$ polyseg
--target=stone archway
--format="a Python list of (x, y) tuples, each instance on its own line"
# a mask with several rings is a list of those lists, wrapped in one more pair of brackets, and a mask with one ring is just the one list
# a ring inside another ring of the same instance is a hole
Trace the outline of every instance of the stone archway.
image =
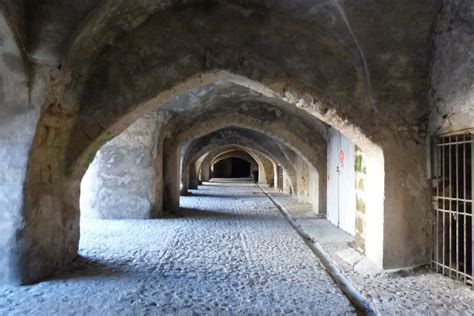
[[(253, 159), (253, 160), (257, 162), (258, 178), (254, 179), (256, 181), (263, 184), (273, 185), (273, 181), (274, 177), (273, 172), (273, 166), (274, 162), (264, 155), (254, 150), (247, 149), (243, 151)], [(206, 158), (211, 160), (211, 165), (214, 163), (233, 155), (235, 151), (229, 150), (228, 152), (224, 151), (219, 154), (215, 154), (209, 153)], [(202, 160), (201, 167), (205, 162), (205, 160)], [(215, 156), (215, 158), (212, 157)]]
[[(45, 102), (30, 159), (26, 184), (25, 221), (18, 252), (23, 263), (21, 277), (26, 282), (46, 275), (75, 256), (78, 236), (78, 187), (88, 159), (105, 142), (122, 131), (141, 115), (193, 89), (200, 89), (213, 82), (224, 81), (246, 87), (268, 101), (280, 102), (291, 111), (300, 111), (317, 118), (339, 130), (360, 146), (366, 155), (370, 181), (366, 184), (372, 198), (367, 203), (368, 224), (367, 237), (372, 242), (367, 249), (367, 255), (380, 266), (388, 268), (415, 264), (427, 261), (429, 232), (420, 228), (416, 220), (420, 212), (426, 215), (428, 194), (425, 181), (423, 139), (411, 125), (419, 118), (411, 113), (400, 114), (398, 110), (400, 102), (389, 102), (375, 110), (363, 87), (367, 79), (354, 45), (342, 45), (350, 42), (346, 28), (331, 30), (314, 22), (298, 21), (271, 8), (268, 16), (280, 18), (265, 20), (264, 24), (250, 20), (241, 12), (236, 12), (234, 19), (242, 28), (229, 30), (217, 12), (235, 12), (225, 3), (206, 16), (202, 11), (192, 16), (192, 7), (184, 7), (172, 16), (159, 12), (145, 24), (132, 30), (137, 24), (124, 22), (123, 30), (130, 31), (108, 50), (102, 51), (98, 47), (83, 55), (90, 41), (80, 42), (84, 37), (97, 38), (87, 22), (72, 42), (62, 70), (53, 74), (54, 85)], [(229, 37), (220, 48), (204, 37), (202, 42), (182, 40), (190, 37), (192, 32), (180, 29), (180, 42), (169, 40), (166, 30), (180, 21), (194, 21), (199, 18), (206, 22), (199, 32), (217, 29), (216, 35)], [(293, 51), (275, 49), (288, 34), (304, 44), (309, 38), (316, 48), (300, 47)], [(262, 43), (272, 45), (268, 50), (264, 45), (256, 50), (249, 44), (260, 38), (265, 34)], [(158, 44), (141, 53), (131, 47), (145, 47), (141, 41)], [(250, 36), (242, 43), (233, 39), (247, 29)], [(155, 80), (152, 69), (163, 69), (161, 80)], [(158, 45), (165, 41), (169, 44), (169, 51), (163, 51)], [(58, 241), (51, 238), (40, 238), (45, 231), (48, 236), (62, 236)], [(98, 11), (89, 20), (93, 21), (105, 12)], [(28, 248), (35, 243), (44, 252)], [(148, 41), (146, 35), (153, 34), (157, 40)], [(406, 129), (398, 132), (397, 123), (401, 123)], [(55, 223), (48, 221), (50, 217), (62, 219)], [(97, 62), (92, 56), (100, 53), (102, 57)], [(158, 60), (167, 60), (165, 64), (152, 64)], [(280, 28), (295, 30), (289, 34), (287, 30), (279, 33)], [(120, 63), (125, 57), (130, 57), (130, 62)], [(103, 37), (113, 40), (115, 33)], [(50, 124), (62, 122), (52, 129)], [(141, 84), (126, 87), (131, 82)], [(422, 108), (417, 102), (412, 108)], [(235, 56), (236, 51), (242, 52), (242, 56)], [(108, 98), (113, 89), (114, 98)], [(34, 266), (30, 263), (36, 260), (38, 264)], [(148, 32), (152, 28), (160, 32)], [(154, 28), (159, 23), (163, 28)], [(325, 60), (323, 69), (320, 60)]]
[[(184, 162), (182, 175), (184, 184), (189, 177), (189, 173), (188, 168), (201, 157), (208, 152), (212, 150), (218, 151), (226, 148), (230, 146), (237, 146), (248, 151), (255, 150), (267, 156), (270, 160), (275, 161), (282, 165), (288, 174), (294, 193), (296, 190), (296, 170), (291, 161), (286, 156), (281, 149), (273, 140), (269, 139), (264, 142), (258, 142), (259, 138), (263, 135), (254, 132), (236, 129), (229, 129), (225, 130), (220, 130), (213, 132), (195, 140), (189, 148), (183, 159)], [(267, 167), (267, 172), (271, 171)]]
[[(60, 166), (56, 163), (57, 169), (50, 170), (49, 166), (47, 170), (53, 171), (53, 178), (56, 177), (54, 174), (58, 175), (64, 173), (73, 175), (66, 181), (68, 182), (67, 187), (71, 187), (68, 191), (71, 195), (65, 195), (67, 196), (63, 202), (57, 201), (58, 197), (61, 196), (63, 197), (59, 199), (62, 199), (66, 196), (60, 191), (63, 191), (64, 185), (59, 186), (63, 189), (60, 189), (58, 187), (48, 194), (52, 198), (49, 198), (52, 202), (54, 199), (55, 207), (51, 205), (42, 205), (48, 209), (52, 207), (57, 209), (69, 208), (72, 210), (63, 214), (73, 214), (78, 211), (72, 211), (78, 209), (75, 200), (77, 200), (78, 193), (78, 184), (85, 170), (85, 167), (83, 161), (89, 156), (96, 153), (97, 144), (101, 144), (111, 138), (115, 133), (109, 131), (104, 134), (95, 142), (94, 146), (90, 146), (88, 150), (83, 154), (81, 155), (83, 158), (77, 160), (75, 164), (70, 167), (66, 167), (62, 162)], [(65, 248), (70, 249), (72, 257), (77, 248), (77, 242), (73, 242), (77, 239), (77, 227), (76, 229), (76, 234), (71, 235), (71, 240), (66, 239), (65, 241), (69, 246)], [(41, 148), (41, 146), (37, 149), (40, 151), (33, 151), (32, 159), (38, 159), (34, 157), (39, 157), (46, 154), (40, 152), (44, 150), (49, 150), (46, 148)], [(39, 179), (34, 175), (40, 172), (45, 169), (38, 165), (39, 168), (36, 169), (36, 171), (30, 169), (30, 177), (33, 177), (35, 179)], [(61, 160), (60, 156), (61, 154), (60, 150), (58, 150), (61, 146), (52, 147), (53, 151), (60, 155), (56, 158)], [(39, 183), (37, 184), (32, 184), (33, 187), (42, 187)], [(71, 218), (72, 222), (77, 222), (77, 216), (75, 220), (73, 215)], [(57, 252), (54, 256), (54, 258), (58, 257), (59, 259), (60, 257)], [(34, 198), (30, 201), (34, 203), (35, 199)], [(173, 205), (169, 208), (174, 208), (175, 206)], [(72, 169), (70, 172), (66, 171)], [(57, 259), (50, 259), (55, 261)], [(176, 191), (180, 191), (177, 188)], [(47, 263), (49, 259), (45, 261)], [(52, 266), (49, 263), (48, 266)], [(173, 151), (175, 149), (170, 149)], [(76, 244), (76, 246), (73, 245)]]
[(258, 174), (259, 165), (248, 153), (244, 151), (238, 152), (230, 152), (226, 154), (219, 156), (212, 160), (211, 164), (211, 168), (213, 171), (213, 177), (218, 178), (244, 178), (248, 179), (253, 176), (253, 172), (256, 172)]
[[(259, 177), (258, 181), (262, 183), (273, 183), (273, 177), (274, 179), (273, 170), (268, 166), (273, 165), (273, 160), (264, 154), (255, 149), (252, 149), (249, 147), (241, 145), (223, 145), (215, 148), (202, 156), (197, 160), (195, 164), (196, 172), (202, 181), (209, 181), (210, 177), (210, 170), (213, 160), (217, 157), (224, 156), (233, 152), (239, 151), (243, 151), (247, 153), (253, 160), (257, 162), (259, 171)], [(252, 144), (248, 142), (247, 146), (252, 146)]]
[[(61, 174), (72, 175), (67, 181), (69, 183), (65, 186), (70, 188), (67, 192), (73, 195), (64, 194), (64, 185), (60, 185), (61, 189), (57, 187), (50, 193), (48, 193), (51, 201), (54, 201), (54, 208), (51, 204), (42, 206), (48, 209), (52, 208), (59, 209), (68, 208), (72, 211), (67, 211), (63, 214), (74, 214), (78, 208), (76, 202), (78, 195), (78, 183), (79, 183), (83, 173), (85, 172), (85, 166), (83, 161), (88, 157), (95, 153), (99, 146), (100, 145), (108, 140), (119, 131), (118, 129), (116, 133), (109, 130), (101, 135), (93, 146), (89, 146), (89, 149), (80, 156), (83, 157), (79, 159), (70, 167), (65, 166), (64, 163), (56, 164), (56, 169), (51, 170), (48, 166), (48, 170), (53, 171), (52, 178), (54, 178)], [(70, 249), (70, 255), (63, 258), (72, 257), (75, 252), (77, 248), (77, 242), (73, 241), (78, 239), (77, 234), (77, 227), (76, 229), (76, 233), (71, 235), (71, 240), (66, 239), (65, 241), (67, 245), (70, 245), (65, 249)], [(40, 148), (43, 146), (39, 146), (37, 151), (34, 150), (32, 154), (32, 159), (36, 160), (38, 156), (39, 157), (47, 154), (41, 151), (45, 150), (50, 151), (46, 148)], [(29, 175), (35, 179), (39, 178), (35, 176), (38, 172), (41, 173), (44, 168), (40, 166), (35, 171), (30, 169)], [(60, 155), (55, 158), (61, 160), (61, 151), (58, 149), (62, 146), (54, 146), (50, 149)], [(77, 222), (77, 217), (73, 216), (71, 218), (72, 222)], [(55, 258), (61, 258), (57, 252), (52, 256)], [(34, 187), (44, 187), (39, 184), (30, 184)], [(62, 195), (63, 202), (56, 200)], [(52, 258), (44, 261), (47, 262), (50, 260), (56, 261), (57, 259)], [(30, 201), (34, 204), (37, 199), (34, 198)], [(168, 208), (175, 208), (177, 205), (172, 205)], [(179, 188), (176, 188), (175, 192), (179, 192)], [(61, 265), (60, 260), (57, 264)], [(48, 264), (48, 266), (53, 266), (55, 265)], [(57, 234), (63, 234), (58, 231)], [(57, 227), (62, 230), (61, 226)], [(119, 124), (115, 126), (123, 126)], [(166, 198), (163, 203), (166, 203)], [(171, 151), (175, 151), (173, 148)], [(60, 249), (64, 249), (62, 246)], [(67, 147), (62, 147), (65, 149)], [(381, 186), (376, 186), (379, 188)], [(74, 224), (74, 226), (78, 224)], [(49, 242), (43, 241), (47, 243)]]

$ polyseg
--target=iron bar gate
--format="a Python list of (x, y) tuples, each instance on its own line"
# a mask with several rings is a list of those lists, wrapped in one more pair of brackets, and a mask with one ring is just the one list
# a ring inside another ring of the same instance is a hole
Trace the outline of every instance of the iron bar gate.
[(473, 246), (474, 229), (473, 222), (473, 205), (474, 157), (474, 134), (464, 134), (437, 138), (434, 143), (433, 158), (432, 162), (434, 179), (433, 194), (434, 209), (433, 220), (433, 244), (432, 264), (434, 269), (442, 274), (459, 280), (474, 287), (473, 274), (474, 251)]

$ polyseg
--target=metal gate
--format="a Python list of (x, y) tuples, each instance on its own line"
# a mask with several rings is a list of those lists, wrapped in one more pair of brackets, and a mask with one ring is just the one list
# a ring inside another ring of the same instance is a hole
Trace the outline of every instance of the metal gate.
[(473, 218), (473, 194), (472, 190), (474, 178), (474, 135), (469, 134), (436, 138), (434, 143), (433, 158), (432, 162), (434, 179), (433, 194), (434, 211), (433, 222), (433, 247), (432, 264), (434, 269), (442, 274), (462, 281), (474, 287), (473, 280), (473, 264), (474, 258), (473, 239), (474, 235)]

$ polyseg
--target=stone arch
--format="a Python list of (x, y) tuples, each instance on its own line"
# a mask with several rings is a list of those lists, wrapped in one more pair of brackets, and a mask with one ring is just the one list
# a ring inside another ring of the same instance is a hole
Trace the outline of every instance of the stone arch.
[[(91, 66), (94, 62), (97, 54), (106, 49), (109, 44), (116, 42), (119, 37), (125, 33), (134, 31), (144, 25), (146, 20), (153, 19), (153, 15), (157, 15), (156, 20), (160, 15), (169, 15), (168, 10), (172, 10), (177, 6), (181, 12), (187, 7), (199, 10), (199, 4), (181, 5), (178, 0), (161, 3), (137, 4), (132, 11), (125, 3), (113, 3), (97, 8), (81, 26), (77, 31), (68, 48), (68, 54), (65, 63), (72, 73), (76, 73), (75, 84), (88, 77), (92, 71)], [(364, 54), (360, 48), (347, 18), (345, 11), (336, 1), (326, 1), (314, 3), (308, 2), (302, 2), (295, 4), (285, 1), (270, 2), (256, 1), (251, 4), (238, 3), (226, 1), (222, 1), (214, 3), (213, 7), (221, 6), (230, 4), (236, 11), (240, 9), (243, 15), (253, 19), (261, 20), (262, 17), (256, 16), (254, 10), (263, 14), (279, 14), (302, 23), (302, 28), (309, 29), (315, 33), (325, 32), (335, 41), (342, 43), (346, 49), (358, 63), (358, 67), (365, 80), (369, 81)], [(321, 40), (316, 47), (323, 47), (328, 44)], [(121, 20), (120, 24), (111, 23), (115, 20)], [(126, 14), (127, 18), (122, 21), (121, 16)], [(206, 14), (210, 14), (209, 9)]]
[(238, 127), (253, 130), (259, 132), (275, 139), (284, 144), (300, 155), (303, 159), (317, 167), (325, 175), (325, 163), (321, 164), (320, 161), (324, 162), (326, 153), (326, 136), (321, 131), (318, 135), (314, 130), (308, 129), (303, 129), (297, 132), (298, 127), (291, 128), (292, 124), (297, 123), (298, 120), (286, 120), (278, 116), (276, 112), (272, 118), (267, 117), (259, 118), (233, 111), (233, 113), (211, 115), (204, 119), (197, 120), (193, 123), (188, 125), (181, 125), (181, 129), (175, 135), (178, 142), (183, 142), (195, 139), (218, 130), (230, 127)]
[(220, 157), (220, 155), (225, 155), (226, 153), (239, 150), (247, 153), (258, 163), (259, 171), (259, 177), (258, 181), (264, 183), (268, 184), (272, 184), (274, 177), (272, 168), (274, 162), (268, 157), (262, 153), (258, 152), (258, 151), (247, 148), (236, 146), (236, 148), (230, 147), (220, 147), (215, 149), (204, 156), (197, 161), (197, 168), (201, 174), (202, 172), (203, 166), (210, 165), (212, 164), (214, 157)]
[[(97, 150), (100, 146), (125, 128), (128, 123), (123, 124), (132, 117), (139, 114), (139, 112), (132, 112), (135, 114), (127, 115), (126, 121), (117, 122), (113, 127), (102, 132), (90, 146), (88, 149), (81, 154), (82, 158), (76, 159), (72, 166), (69, 158), (64, 161), (63, 153), (72, 157), (60, 148), (67, 150), (67, 143), (73, 142), (77, 141), (77, 135), (67, 139), (68, 131), (63, 131), (65, 137), (61, 137), (58, 141), (59, 143), (51, 144), (44, 148), (42, 143), (33, 150), (31, 158), (34, 161), (45, 155), (53, 156), (52, 161), (57, 161), (52, 169), (46, 166), (37, 165), (35, 170), (30, 168), (29, 173), (29, 177), (33, 179), (41, 179), (39, 174), (44, 173), (49, 174), (48, 179), (56, 178), (62, 174), (66, 174), (67, 185), (56, 186), (51, 193), (46, 193), (46, 196), (57, 206), (47, 205), (41, 207), (59, 209), (69, 217), (70, 225), (76, 229), (72, 229), (75, 233), (64, 232), (59, 234), (65, 234), (71, 236), (65, 240), (68, 247), (61, 247), (57, 250), (63, 253), (64, 248), (68, 249), (68, 255), (61, 256), (56, 252), (53, 258), (45, 259), (44, 262), (57, 262), (54, 264), (46, 264), (49, 266), (61, 266), (63, 261), (54, 258), (64, 258), (67, 261), (74, 256), (77, 250), (78, 230), (78, 220), (77, 215), (73, 215), (78, 209), (77, 201), (79, 196), (78, 191), (80, 180), (87, 166), (84, 163), (90, 155), (94, 155)], [(197, 77), (190, 80), (201, 87), (208, 79), (208, 82), (226, 78), (245, 85), (245, 78), (219, 71)], [(169, 101), (179, 91), (183, 92), (188, 88), (187, 84), (182, 84), (170, 91), (159, 95), (162, 101)], [(296, 100), (287, 98), (288, 93), (284, 93), (287, 95), (279, 100), (286, 100), (288, 104), (294, 104), (300, 107), (313, 107), (308, 105), (308, 101), (312, 105), (312, 101), (306, 96)], [(262, 85), (254, 83), (250, 84), (247, 81), (247, 85), (265, 95), (276, 97), (279, 95)], [(42, 192), (34, 191), (36, 196), (31, 196), (29, 208), (34, 208), (44, 196)], [(140, 110), (146, 109), (150, 111), (152, 103), (155, 107), (161, 103), (154, 99), (141, 105)], [(40, 183), (30, 183), (31, 188), (44, 186)], [(64, 229), (62, 225), (57, 225), (59, 230)], [(67, 129), (67, 123), (62, 126), (63, 129)], [(44, 268), (38, 269), (47, 271), (50, 269)], [(89, 136), (81, 136), (88, 140)], [(37, 235), (33, 231), (30, 235)], [(44, 115), (45, 119), (50, 115)], [(63, 192), (66, 186), (67, 191)]]
[[(46, 275), (75, 256), (77, 248), (78, 230), (77, 206), (79, 181), (85, 170), (84, 161), (97, 150), (98, 146), (125, 129), (134, 119), (183, 93), (217, 81), (229, 81), (257, 92), (263, 97), (314, 116), (339, 130), (358, 144), (366, 154), (370, 181), (367, 186), (371, 200), (366, 203), (370, 220), (367, 238), (372, 244), (366, 247), (368, 256), (381, 267), (406, 266), (426, 261), (428, 257), (429, 230), (417, 235), (420, 228), (416, 220), (419, 214), (413, 210), (428, 213), (428, 190), (425, 182), (416, 180), (424, 177), (424, 154), (419, 135), (411, 132), (397, 131), (397, 122), (401, 119), (393, 108), (374, 111), (361, 91), (362, 79), (353, 55), (327, 31), (312, 33), (310, 28), (307, 32), (297, 22), (284, 20), (298, 35), (322, 45), (316, 51), (304, 47), (280, 56), (264, 55), (268, 49), (261, 47), (257, 52), (248, 45), (242, 45), (243, 56), (235, 56), (229, 52), (237, 51), (231, 44), (221, 49), (211, 43), (181, 40), (185, 47), (177, 47), (179, 43), (173, 42), (168, 53), (157, 50), (146, 56), (146, 60), (136, 57), (143, 55), (132, 49), (124, 57), (136, 56), (131, 63), (116, 63), (128, 44), (133, 42), (138, 49), (137, 41), (143, 38), (137, 34), (156, 22), (170, 27), (180, 16), (168, 17), (164, 13), (158, 15), (148, 24), (124, 35), (120, 44), (114, 45), (107, 51), (101, 51), (102, 57), (95, 66), (97, 70), (80, 94), (72, 88), (84, 84), (73, 80), (87, 80), (88, 75), (79, 70), (75, 73), (71, 69), (75, 56), (67, 57), (64, 69), (53, 76), (61, 87), (52, 89), (43, 107), (43, 114), (37, 128), (36, 143), (31, 152), (26, 192), (27, 196), (25, 211), (29, 218), (22, 234), (24, 241), (18, 251), (23, 254), (23, 280), (33, 280)], [(48, 254), (32, 254), (24, 246), (39, 240), (43, 229), (54, 235), (63, 236), (61, 244), (45, 239), (39, 248), (52, 249)], [(138, 72), (144, 76), (132, 93), (120, 90), (115, 99), (107, 100), (108, 89), (120, 81), (133, 82)], [(63, 221), (34, 225), (28, 223), (40, 223), (57, 212)], [(51, 122), (62, 122), (52, 134), (48, 128)], [(149, 32), (161, 40), (154, 41), (162, 44), (166, 34)], [(34, 256), (41, 264), (34, 268), (28, 264)], [(163, 74), (162, 80), (153, 81), (152, 72)], [(317, 57), (328, 57), (324, 70), (320, 68), (320, 61), (327, 59)], [(158, 60), (166, 60), (167, 64), (150, 66)], [(111, 86), (95, 85), (102, 80)], [(260, 30), (274, 26), (266, 23)], [(257, 29), (255, 24), (243, 25)], [(395, 244), (393, 236), (400, 236)], [(95, 94), (102, 89), (104, 94)]]
[[(230, 147), (231, 146), (242, 148), (248, 150), (254, 150), (262, 154), (272, 161), (277, 162), (284, 168), (288, 175), (294, 192), (296, 192), (296, 171), (292, 163), (283, 153), (279, 147), (274, 143), (266, 144), (258, 141), (259, 138), (255, 138), (255, 136), (244, 135), (236, 133), (231, 130), (215, 132), (202, 137), (189, 146), (188, 150), (183, 159), (184, 163), (183, 165), (182, 178), (185, 182), (189, 177), (188, 167), (205, 154), (213, 150), (219, 151)], [(271, 172), (268, 168), (267, 168), (267, 172)]]
[[(32, 183), (24, 192), (33, 195), (25, 202), (24, 213), (28, 215), (28, 223), (65, 213), (64, 221), (43, 226), (44, 230), (62, 236), (64, 230), (52, 227), (56, 225), (68, 226), (72, 232), (75, 224), (70, 219), (74, 206), (59, 201), (64, 193), (74, 195), (75, 189), (67, 189), (73, 168), (71, 163), (65, 163), (64, 154), (79, 104), (75, 98), (83, 94), (83, 88), (97, 67), (125, 40), (135, 39), (137, 49), (123, 58), (124, 64), (130, 63), (129, 56), (140, 55), (130, 67), (142, 71), (171, 74), (190, 60), (202, 64), (188, 72), (195, 74), (221, 69), (238, 74), (279, 90), (278, 83), (291, 82), (297, 92), (289, 91), (288, 99), (299, 100), (298, 87), (300, 82), (309, 91), (323, 91), (333, 77), (346, 75), (317, 55), (307, 54), (305, 49), (322, 51), (327, 49), (330, 55), (341, 57), (333, 60), (342, 61), (344, 65), (354, 64), (348, 80), (359, 77), (355, 85), (359, 86), (368, 81), (368, 72), (361, 47), (367, 48), (366, 55), (369, 59), (370, 75), (374, 78), (375, 101), (379, 110), (358, 120), (355, 114), (343, 115), (359, 107), (359, 98), (353, 102), (354, 109), (345, 111), (344, 107), (352, 101), (347, 97), (323, 99), (321, 113), (332, 113), (323, 109), (333, 104), (342, 127), (347, 127), (350, 135), (352, 126), (347, 126), (346, 122), (362, 129), (367, 141), (368, 171), (384, 179), (373, 182), (375, 200), (370, 202), (375, 215), (373, 223), (382, 228), (373, 232), (371, 239), (377, 240), (376, 251), (368, 255), (380, 265), (386, 267), (397, 267), (429, 262), (429, 224), (418, 222), (421, 213), (429, 218), (429, 195), (424, 167), (424, 119), (415, 112), (423, 113), (426, 87), (423, 83), (429, 64), (429, 27), (419, 27), (431, 25), (440, 1), (396, 2), (384, 22), (365, 23), (362, 11), (378, 14), (387, 13), (387, 8), (379, 3), (365, 7), (330, 0), (313, 2), (309, 1), (219, 1), (215, 6), (233, 4), (235, 13), (249, 19), (247, 25), (253, 32), (243, 32), (239, 29), (227, 27), (228, 31), (249, 37), (252, 43), (260, 43), (251, 36), (266, 27), (267, 20), (280, 21), (294, 36), (306, 29), (305, 41), (295, 37), (294, 43), (303, 59), (321, 64), (328, 76), (311, 77), (312, 68), (299, 64), (292, 69), (293, 56), (277, 49), (280, 56), (262, 56), (262, 65), (279, 64), (283, 66), (266, 74), (263, 68), (253, 67), (261, 59), (252, 55), (266, 54), (268, 46), (259, 45), (257, 50), (236, 50), (233, 62), (220, 57), (220, 53), (229, 51), (220, 47), (218, 40), (214, 46), (202, 40), (202, 48), (179, 63), (147, 55), (151, 51), (140, 43), (151, 42), (164, 43), (163, 37), (149, 38), (138, 35), (149, 19), (163, 23), (163, 30), (186, 42), (189, 37), (182, 37), (181, 33), (193, 33), (190, 27), (191, 19), (178, 19), (174, 25), (166, 16), (185, 14), (187, 8), (200, 9), (196, 3), (175, 6), (179, 1), (142, 1), (136, 2), (114, 1), (100, 4), (78, 26), (72, 23), (67, 34), (74, 37), (67, 40), (72, 44), (64, 49), (66, 56), (57, 55), (62, 61), (62, 71), (51, 71), (52, 86), (47, 86), (49, 95), (44, 103), (44, 113), (37, 131), (40, 144), (45, 139), (53, 149), (34, 155), (29, 171), (33, 174), (27, 181)], [(410, 37), (388, 36), (389, 40), (377, 42), (377, 49), (372, 49), (374, 33), (383, 28), (391, 35), (410, 33)], [(40, 226), (26, 228), (22, 235), (27, 246), (39, 238)], [(188, 73), (175, 80), (169, 80), (161, 86), (167, 88), (145, 87), (151, 93), (163, 91), (192, 76)], [(33, 110), (23, 126), (34, 129), (38, 113), (37, 103), (29, 105)], [(86, 143), (101, 143), (105, 139), (95, 137), (101, 133), (91, 132)], [(22, 6), (24, 1), (4, 0), (1, 7)], [(60, 210), (48, 212), (47, 207), (39, 207), (40, 202), (48, 207), (49, 200), (56, 200), (54, 207)], [(23, 181), (24, 169), (20, 161), (15, 168)], [(58, 180), (64, 189), (55, 189), (49, 182)], [(157, 60), (166, 60), (169, 67), (161, 65), (151, 67)], [(7, 188), (16, 196), (22, 196), (21, 190)], [(25, 254), (25, 261), (32, 261), (33, 255)], [(51, 258), (52, 269), (60, 264)], [(84, 15), (75, 14), (77, 24)], [(58, 250), (60, 257), (64, 257), (65, 250)], [(374, 120), (377, 126), (367, 128)], [(255, 27), (256, 21), (261, 24), (261, 28)], [(32, 278), (37, 279), (38, 275), (32, 272)], [(210, 11), (210, 18), (218, 15)], [(274, 35), (262, 31), (263, 36)], [(354, 23), (353, 33), (349, 21)], [(132, 101), (131, 106), (141, 103)], [(353, 62), (345, 60), (348, 55)], [(48, 259), (38, 257), (40, 262)], [(280, 20), (276, 15), (285, 15)], [(109, 123), (102, 128), (108, 130)], [(104, 132), (105, 138), (112, 137)], [(409, 23), (416, 18), (417, 23)], [(309, 44), (314, 39), (314, 47)], [(358, 140), (355, 132), (353, 140)], [(200, 19), (201, 12), (195, 16)], [(246, 69), (239, 72), (238, 67)]]
[(246, 149), (233, 146), (237, 148), (226, 149), (222, 151), (218, 151), (215, 149), (203, 155), (195, 161), (190, 163), (189, 166), (187, 161), (182, 161), (183, 168), (188, 170), (189, 176), (188, 180), (184, 174), (181, 175), (181, 194), (184, 195), (188, 194), (188, 189), (198, 189), (198, 184), (202, 181), (203, 165), (206, 167), (206, 178), (204, 181), (210, 181), (210, 170), (213, 165), (224, 159), (236, 157), (245, 160), (251, 165), (251, 169), (256, 166), (260, 168), (261, 164), (261, 160), (256, 156)]
[[(44, 205), (40, 207), (59, 209), (67, 216), (71, 226), (75, 227), (73, 235), (68, 232), (58, 233), (69, 235), (65, 240), (67, 247), (61, 247), (57, 250), (62, 252), (64, 248), (68, 249), (65, 256), (61, 256), (57, 252), (52, 257), (41, 261), (48, 262), (57, 262), (46, 266), (62, 266), (63, 261), (54, 258), (64, 258), (65, 262), (75, 255), (77, 250), (78, 230), (78, 216), (73, 214), (78, 211), (78, 191), (80, 180), (87, 166), (84, 162), (88, 157), (93, 156), (100, 146), (118, 133), (125, 129), (130, 119), (140, 115), (143, 110), (148, 111), (171, 99), (180, 92), (190, 91), (189, 85), (194, 82), (195, 88), (217, 80), (230, 80), (235, 83), (251, 88), (266, 96), (276, 98), (298, 107), (315, 110), (316, 106), (306, 93), (298, 99), (294, 94), (289, 98), (287, 87), (283, 97), (263, 85), (249, 81), (245, 78), (223, 71), (219, 71), (201, 75), (191, 79), (186, 83), (181, 84), (169, 91), (161, 93), (158, 99), (149, 100), (138, 107), (141, 111), (134, 111), (125, 118), (99, 134), (77, 160), (72, 165), (70, 159), (64, 160), (63, 155), (71, 157), (71, 152), (67, 153), (68, 143), (74, 142), (83, 143), (77, 140), (77, 134), (68, 139), (68, 118), (62, 126), (62, 137), (55, 141), (59, 143), (47, 144), (41, 143), (32, 150), (31, 160), (38, 160), (40, 156), (52, 156), (52, 161), (57, 161), (52, 169), (48, 166), (36, 165), (35, 169), (30, 168), (28, 174), (30, 179), (35, 179), (35, 183), (30, 182), (31, 190), (36, 193), (28, 201), (29, 209), (35, 208), (45, 194), (55, 205)], [(42, 172), (50, 175), (46, 176), (57, 183), (56, 178), (66, 175), (67, 185), (54, 186), (53, 190), (48, 193), (34, 190), (33, 188), (44, 187), (40, 182)], [(43, 113), (43, 117), (46, 121), (52, 118)], [(95, 136), (80, 136), (86, 140)], [(57, 225), (59, 230), (64, 230), (63, 225)], [(49, 271), (49, 268), (40, 268), (39, 270)], [(79, 119), (76, 131), (81, 124)], [(375, 186), (383, 189), (383, 185)], [(61, 117), (66, 114), (58, 113)], [(35, 232), (28, 233), (34, 236)], [(378, 172), (379, 176), (384, 174)], [(33, 231), (38, 229), (32, 227)], [(342, 127), (342, 122), (338, 121)], [(29, 268), (25, 270), (33, 270)]]
[(239, 151), (237, 150), (233, 150), (235, 151), (230, 151), (216, 155), (211, 161), (211, 165), (217, 164), (218, 163), (223, 160), (230, 158), (239, 158), (246, 161), (250, 164), (256, 164), (257, 162), (253, 156), (247, 152), (243, 150)]
[[(320, 205), (314, 209), (319, 213), (324, 213), (326, 205), (326, 162), (327, 148), (325, 130), (320, 130), (306, 126), (304, 122), (294, 117), (285, 117), (286, 112), (278, 112), (279, 110), (265, 104), (259, 103), (244, 104), (243, 107), (247, 107), (257, 113), (261, 110), (265, 113), (260, 115), (242, 113), (234, 108), (231, 113), (227, 113), (221, 114), (217, 109), (214, 114), (204, 115), (190, 124), (180, 124), (180, 129), (175, 130), (175, 137), (180, 142), (184, 142), (190, 139), (194, 139), (206, 134), (231, 126), (243, 128), (256, 131), (269, 137), (273, 138), (296, 153), (299, 158), (311, 168), (311, 176), (317, 184), (315, 188), (318, 192), (312, 203)], [(292, 192), (298, 193), (297, 187), (295, 182), (292, 182)], [(307, 194), (314, 195), (309, 190)], [(267, 113), (275, 113), (270, 115)]]
[(221, 162), (225, 160), (236, 158), (244, 161), (248, 163), (250, 168), (250, 172), (247, 176), (251, 175), (252, 171), (261, 169), (261, 163), (260, 161), (260, 165), (255, 158), (245, 150), (239, 150), (235, 151), (231, 151), (215, 156), (211, 161), (211, 168), (214, 167)]
[(244, 150), (250, 154), (258, 162), (263, 162), (258, 166), (263, 165), (264, 172), (261, 174), (264, 174), (266, 178), (266, 182), (269, 183), (273, 180), (273, 174), (268, 172), (268, 171), (265, 167), (264, 161), (271, 161), (271, 159), (265, 156), (265, 155), (254, 150), (250, 150), (249, 148), (244, 148), (240, 146), (228, 145), (227, 146), (219, 147), (202, 156), (198, 159), (196, 163), (196, 167), (199, 171), (199, 176), (201, 181), (207, 181), (210, 179), (210, 175), (209, 171), (212, 157), (217, 155), (220, 153), (225, 153), (229, 151)]

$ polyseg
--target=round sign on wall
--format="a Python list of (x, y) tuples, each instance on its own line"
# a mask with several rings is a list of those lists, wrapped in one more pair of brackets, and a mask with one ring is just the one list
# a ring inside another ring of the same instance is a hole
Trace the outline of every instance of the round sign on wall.
[(345, 155), (343, 150), (340, 150), (339, 154), (339, 158), (340, 166), (343, 167), (344, 165), (344, 163)]

